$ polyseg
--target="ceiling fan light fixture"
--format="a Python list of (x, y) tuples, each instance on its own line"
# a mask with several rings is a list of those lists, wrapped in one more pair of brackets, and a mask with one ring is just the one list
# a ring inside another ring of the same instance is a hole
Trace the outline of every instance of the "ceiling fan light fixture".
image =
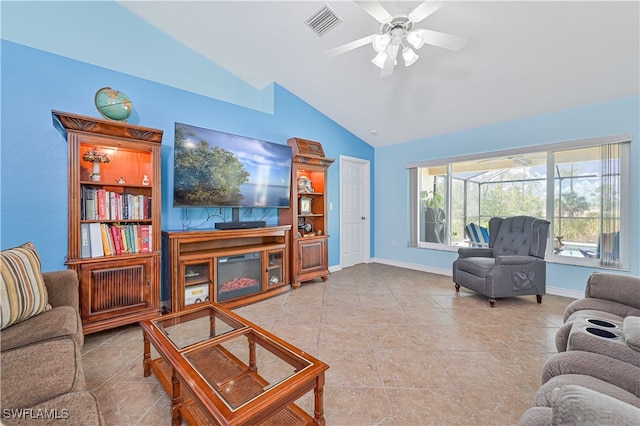
[(416, 62), (419, 57), (410, 47), (404, 47), (402, 54), (405, 64), (406, 67), (408, 67)]
[(372, 45), (375, 51), (379, 53), (383, 53), (391, 41), (391, 37), (387, 34), (383, 34), (379, 35), (374, 35), (372, 41)]
[(382, 69), (386, 60), (387, 60), (388, 55), (384, 52), (380, 52), (372, 59), (372, 63), (378, 67)]
[(409, 43), (416, 49), (420, 49), (425, 43), (426, 39), (426, 31), (422, 29), (418, 29), (412, 31), (407, 34), (406, 38)]

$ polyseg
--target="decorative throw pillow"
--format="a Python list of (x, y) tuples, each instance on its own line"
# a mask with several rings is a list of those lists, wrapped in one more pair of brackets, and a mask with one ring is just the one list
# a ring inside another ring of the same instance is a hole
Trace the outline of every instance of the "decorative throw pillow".
[(51, 309), (48, 300), (48, 295), (41, 270), (41, 260), (33, 244), (29, 242), (17, 247), (0, 252), (0, 313), (1, 329), (27, 319), (40, 313)]

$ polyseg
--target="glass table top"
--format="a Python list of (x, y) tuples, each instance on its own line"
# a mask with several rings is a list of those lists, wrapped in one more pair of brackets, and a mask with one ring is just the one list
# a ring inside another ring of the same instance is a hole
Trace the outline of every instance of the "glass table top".
[(230, 409), (234, 410), (251, 401), (281, 383), (294, 376), (312, 363), (252, 329), (246, 329), (238, 333), (218, 340), (214, 343), (197, 347), (184, 353), (184, 357), (207, 383), (212, 390), (221, 398)]
[(224, 312), (212, 306), (207, 306), (203, 308), (187, 314), (154, 320), (153, 323), (178, 349), (182, 350), (201, 342), (207, 341), (245, 327), (245, 324), (228, 315)]
[(289, 379), (295, 381), (306, 369), (322, 363), (314, 358), (298, 351), (293, 350), (289, 344), (226, 310), (214, 304), (204, 307), (151, 320), (151, 324), (176, 348), (180, 356), (191, 366), (193, 370), (232, 412), (259, 397), (278, 385), (286, 386)]

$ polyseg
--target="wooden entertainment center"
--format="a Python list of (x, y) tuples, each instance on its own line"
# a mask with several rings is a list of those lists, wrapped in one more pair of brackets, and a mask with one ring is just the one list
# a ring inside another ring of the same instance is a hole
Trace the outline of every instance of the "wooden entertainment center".
[(282, 293), (290, 289), (289, 267), (290, 251), (289, 244), (291, 225), (246, 229), (170, 231), (162, 231), (164, 279), (165, 287), (170, 294), (163, 294), (170, 297), (168, 309), (173, 312), (178, 312), (193, 305), (215, 302), (230, 308), (247, 304)]

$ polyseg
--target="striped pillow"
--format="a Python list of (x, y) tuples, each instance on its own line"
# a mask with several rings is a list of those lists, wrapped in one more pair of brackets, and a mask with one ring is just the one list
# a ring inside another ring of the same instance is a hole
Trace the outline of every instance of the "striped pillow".
[(1, 329), (27, 319), (40, 313), (51, 309), (48, 300), (48, 296), (41, 270), (41, 261), (33, 243), (26, 243), (21, 246), (5, 250), (0, 253), (0, 313)]

